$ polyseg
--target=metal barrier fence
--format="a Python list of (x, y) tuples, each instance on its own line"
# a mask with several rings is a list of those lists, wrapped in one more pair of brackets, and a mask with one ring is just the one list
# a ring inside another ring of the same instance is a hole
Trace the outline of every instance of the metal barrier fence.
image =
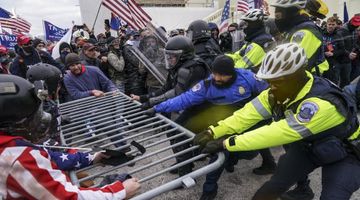
[[(137, 200), (140, 199), (150, 199), (163, 193), (177, 188), (182, 186), (187, 188), (196, 185), (194, 179), (217, 169), (224, 161), (224, 155), (219, 152), (217, 161), (211, 164), (203, 166), (198, 166), (202, 163), (195, 162), (195, 168), (192, 172), (181, 177), (175, 175), (171, 175), (167, 172), (206, 157), (205, 154), (195, 154), (188, 160), (172, 165), (175, 161), (175, 157), (181, 155), (193, 152), (199, 148), (198, 146), (192, 146), (179, 152), (173, 153), (172, 148), (177, 147), (192, 141), (194, 134), (188, 130), (159, 114), (151, 117), (144, 114), (140, 107), (140, 103), (132, 101), (128, 96), (121, 93), (108, 93), (103, 97), (90, 97), (66, 103), (60, 105), (61, 114), (70, 116), (72, 123), (61, 126), (61, 141), (63, 145), (84, 148), (104, 148), (124, 151), (128, 155), (135, 155), (134, 159), (116, 166), (108, 166), (94, 165), (69, 173), (73, 183), (79, 185), (80, 182), (87, 180), (94, 180), (97, 184), (105, 174), (122, 173), (127, 173), (134, 177), (137, 177), (142, 185), (141, 193), (131, 199)], [(147, 152), (141, 155), (139, 150), (130, 145), (130, 141), (135, 141), (144, 146)], [(82, 171), (86, 171), (90, 175), (82, 179), (78, 179), (75, 174)], [(184, 140), (173, 142), (174, 139), (186, 136)]]

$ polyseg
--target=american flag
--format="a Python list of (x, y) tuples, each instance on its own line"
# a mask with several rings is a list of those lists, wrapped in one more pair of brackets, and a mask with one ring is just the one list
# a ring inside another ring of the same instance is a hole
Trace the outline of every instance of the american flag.
[(240, 12), (245, 13), (252, 9), (264, 9), (264, 0), (237, 0), (237, 7), (236, 11)]
[(120, 199), (124, 199), (126, 195), (123, 184), (118, 181), (100, 188), (80, 188), (72, 184), (69, 177), (65, 174), (63, 170), (73, 167), (72, 170), (88, 166), (91, 159), (88, 154), (74, 153), (76, 154), (69, 154), (58, 152), (56, 156), (48, 150), (37, 148), (26, 142), (20, 137), (9, 136), (0, 131), (0, 165), (2, 170), (0, 174), (1, 185), (0, 199), (62, 199)]
[(249, 7), (248, 0), (238, 0), (237, 3), (237, 7), (236, 11), (240, 12), (245, 13), (249, 10)]
[(147, 23), (151, 21), (153, 19), (133, 0), (102, 0), (102, 4), (106, 7), (112, 12), (126, 22), (128, 25), (137, 30), (141, 29), (145, 27), (146, 27)]
[(219, 30), (220, 33), (225, 32), (229, 24), (230, 10), (230, 0), (226, 0), (223, 10), (222, 14), (221, 21), (220, 25)]
[(27, 21), (26, 20), (19, 17), (14, 16), (9, 12), (6, 10), (2, 8), (0, 8), (0, 23), (2, 28), (7, 28), (12, 30), (13, 34), (17, 33), (18, 34), (22, 33), (20, 32), (28, 33), (30, 32), (31, 24)]

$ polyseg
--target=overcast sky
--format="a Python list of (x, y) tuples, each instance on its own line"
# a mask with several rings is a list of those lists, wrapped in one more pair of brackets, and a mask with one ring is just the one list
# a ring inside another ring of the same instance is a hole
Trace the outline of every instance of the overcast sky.
[(81, 24), (81, 20), (80, 9), (78, 0), (0, 0), (0, 7), (1, 7), (11, 12), (14, 8), (16, 13), (16, 14), (29, 21), (32, 25), (30, 33), (33, 35), (43, 34), (43, 29), (42, 20), (46, 20), (61, 28), (69, 28), (74, 20), (76, 24)]

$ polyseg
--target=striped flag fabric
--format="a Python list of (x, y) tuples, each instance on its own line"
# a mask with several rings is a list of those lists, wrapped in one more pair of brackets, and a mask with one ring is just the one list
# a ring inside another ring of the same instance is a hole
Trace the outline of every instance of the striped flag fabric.
[(133, 0), (102, 0), (102, 4), (106, 7), (117, 16), (121, 18), (123, 20), (130, 26), (134, 29), (138, 30), (143, 28), (146, 27), (147, 23), (151, 21), (153, 19)]
[(236, 11), (240, 12), (245, 13), (249, 10), (249, 7), (248, 0), (238, 0), (237, 3)]
[(230, 0), (226, 0), (223, 10), (220, 24), (219, 29), (220, 35), (221, 33), (226, 31), (229, 24), (230, 12)]
[(2, 28), (7, 28), (12, 30), (13, 34), (16, 33), (22, 33), (20, 32), (28, 33), (30, 32), (31, 24), (27, 21), (26, 20), (19, 17), (13, 16), (11, 13), (4, 9), (0, 7), (0, 23)]

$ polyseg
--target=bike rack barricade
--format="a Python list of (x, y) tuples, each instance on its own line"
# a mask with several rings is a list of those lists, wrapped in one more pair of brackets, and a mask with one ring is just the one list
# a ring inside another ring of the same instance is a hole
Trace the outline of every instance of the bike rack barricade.
[[(88, 151), (97, 151), (94, 149), (110, 149), (125, 152), (126, 155), (134, 157), (133, 159), (115, 166), (97, 164), (75, 171), (70, 172), (70, 178), (74, 184), (79, 185), (80, 182), (88, 180), (95, 180), (95, 187), (99, 184), (104, 176), (108, 174), (116, 174), (127, 173), (134, 177), (138, 178), (142, 186), (139, 194), (131, 199), (137, 200), (144, 199), (150, 199), (164, 193), (180, 187), (188, 188), (196, 184), (195, 179), (217, 169), (221, 166), (225, 159), (223, 153), (218, 153), (218, 158), (214, 163), (201, 166), (204, 162), (194, 162), (207, 156), (206, 154), (193, 154), (200, 146), (191, 146), (178, 152), (174, 153), (172, 149), (187, 143), (191, 143), (195, 134), (165, 117), (159, 114), (152, 116), (145, 115), (139, 103), (122, 93), (117, 92), (115, 93), (107, 93), (102, 97), (89, 97), (65, 103), (60, 105), (60, 114), (70, 116), (71, 122), (61, 126), (61, 144), (69, 147), (88, 148)], [(193, 162), (195, 163), (195, 167), (192, 172), (181, 177), (167, 173), (172, 170)], [(180, 163), (172, 165), (175, 161), (175, 157), (185, 154), (191, 154), (190, 158)], [(145, 147), (146, 153), (142, 152), (137, 148), (130, 144), (133, 140)], [(84, 178), (78, 179), (75, 174), (84, 171), (90, 175)], [(173, 140), (180, 137), (185, 139), (176, 142)]]

